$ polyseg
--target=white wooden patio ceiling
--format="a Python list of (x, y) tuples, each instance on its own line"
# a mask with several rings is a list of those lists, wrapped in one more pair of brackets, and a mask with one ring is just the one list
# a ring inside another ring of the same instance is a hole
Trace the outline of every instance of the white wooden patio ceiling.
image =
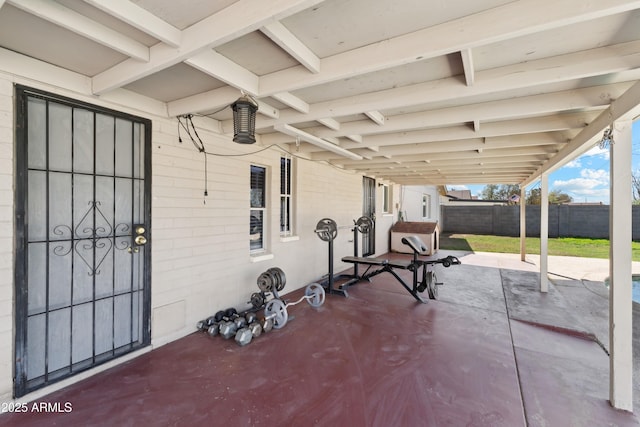
[(289, 149), (379, 178), (403, 184), (524, 183), (589, 149), (612, 121), (623, 115), (635, 115), (640, 95), (640, 49), (640, 1), (616, 0), (475, 0), (183, 0), (0, 0), (0, 70), (41, 69), (26, 74), (63, 87), (86, 86), (89, 93), (111, 99), (142, 99), (137, 94), (162, 102), (168, 116), (211, 114), (213, 126), (228, 134), (233, 132), (229, 105), (244, 91), (260, 101), (257, 128), (259, 145), (289, 144)]

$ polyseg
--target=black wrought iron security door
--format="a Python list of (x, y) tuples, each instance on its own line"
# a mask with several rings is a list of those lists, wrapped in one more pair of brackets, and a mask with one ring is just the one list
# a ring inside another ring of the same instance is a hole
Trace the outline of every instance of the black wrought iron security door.
[(362, 235), (362, 256), (369, 256), (375, 254), (375, 224), (376, 216), (375, 212), (376, 200), (376, 184), (375, 179), (367, 177), (363, 177), (363, 210), (362, 215), (372, 219), (374, 226), (369, 233)]
[(17, 191), (16, 196), (16, 322), (15, 395), (19, 396), (149, 344), (150, 296), (150, 205), (149, 154), (151, 126), (149, 121), (18, 86), (16, 90)]

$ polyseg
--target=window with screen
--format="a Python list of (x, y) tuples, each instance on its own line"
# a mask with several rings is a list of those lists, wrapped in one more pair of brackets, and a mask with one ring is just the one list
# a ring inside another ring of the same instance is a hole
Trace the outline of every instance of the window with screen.
[(290, 157), (286, 156), (287, 157), (281, 157), (280, 168), (280, 235), (285, 237), (293, 234), (292, 218), (293, 210), (292, 181), (292, 161)]
[(265, 250), (265, 222), (266, 200), (266, 168), (259, 166), (251, 165), (251, 172), (250, 183), (251, 187), (250, 200), (250, 248), (251, 252), (259, 252)]

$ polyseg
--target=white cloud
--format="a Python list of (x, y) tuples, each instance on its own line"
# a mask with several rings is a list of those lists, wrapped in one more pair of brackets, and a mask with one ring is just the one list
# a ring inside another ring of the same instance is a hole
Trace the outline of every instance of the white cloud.
[(596, 145), (580, 157), (599, 157), (603, 159), (609, 159), (610, 155), (609, 149), (607, 148), (600, 148), (600, 147)]
[(608, 149), (602, 149), (597, 146), (595, 146), (579, 157), (571, 161), (564, 165), (565, 168), (580, 168), (591, 165), (594, 161), (599, 164), (604, 161), (608, 161), (610, 153)]
[(564, 167), (571, 168), (578, 168), (582, 167), (581, 161), (580, 158), (577, 158), (570, 162), (565, 165)]
[(593, 169), (583, 169), (580, 173), (581, 177), (596, 180), (602, 182), (602, 185), (609, 185), (609, 172), (602, 169), (595, 170)]
[(573, 197), (575, 201), (579, 202), (585, 199), (592, 201), (596, 199), (607, 202), (609, 195), (609, 172), (602, 169), (583, 169), (580, 173), (580, 177), (566, 180), (555, 180), (552, 187), (561, 191), (569, 194)]

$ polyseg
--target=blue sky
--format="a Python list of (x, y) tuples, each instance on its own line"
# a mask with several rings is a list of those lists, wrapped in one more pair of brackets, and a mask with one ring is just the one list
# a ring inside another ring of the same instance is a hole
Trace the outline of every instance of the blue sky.
[[(601, 202), (609, 205), (609, 150), (595, 147), (549, 175), (549, 190), (559, 190), (570, 195), (575, 202)], [(632, 166), (634, 173), (640, 170), (640, 119), (633, 123), (632, 134), (633, 151)], [(480, 195), (484, 185), (458, 185), (447, 187), (451, 189), (469, 189), (473, 195)], [(540, 181), (536, 181), (526, 189), (529, 190), (540, 186)]]

